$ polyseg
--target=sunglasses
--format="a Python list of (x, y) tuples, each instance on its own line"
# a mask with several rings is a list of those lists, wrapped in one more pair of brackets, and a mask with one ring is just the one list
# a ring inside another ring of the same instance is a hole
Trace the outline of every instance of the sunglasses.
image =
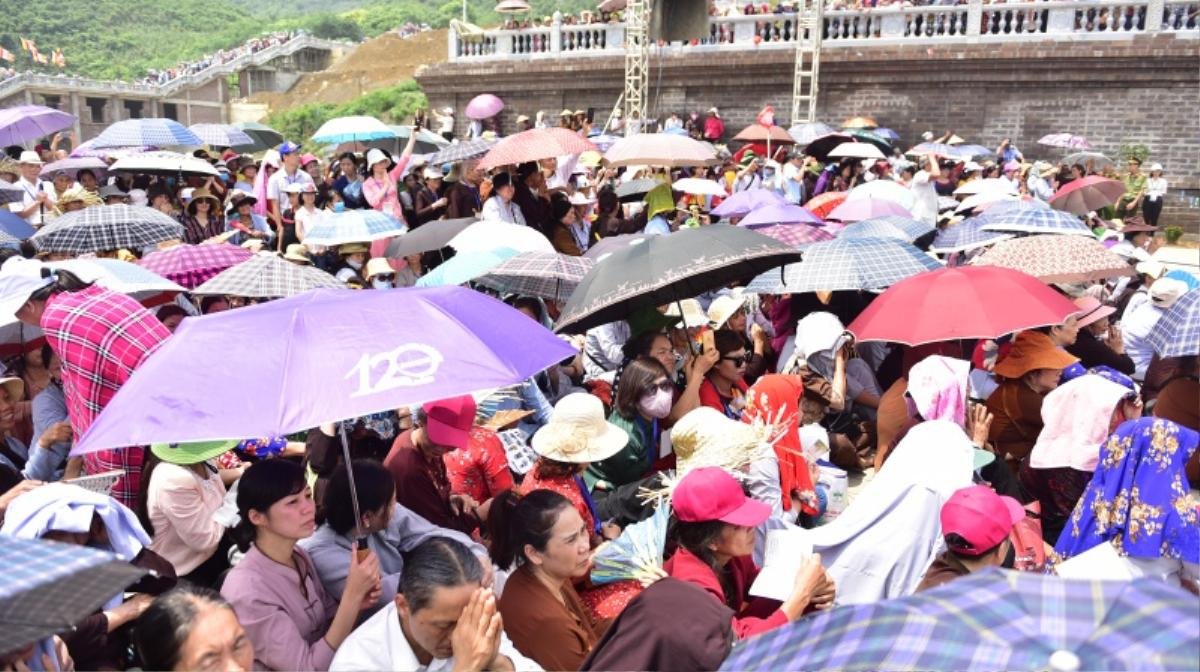
[(649, 395), (658, 392), (673, 392), (675, 388), (673, 384), (668, 380), (664, 380), (660, 382), (648, 384), (643, 391), (644, 395)]
[(722, 357), (721, 360), (725, 361), (729, 361), (733, 363), (735, 367), (740, 367), (744, 365), (748, 359), (748, 355), (739, 355), (741, 356), (729, 357)]

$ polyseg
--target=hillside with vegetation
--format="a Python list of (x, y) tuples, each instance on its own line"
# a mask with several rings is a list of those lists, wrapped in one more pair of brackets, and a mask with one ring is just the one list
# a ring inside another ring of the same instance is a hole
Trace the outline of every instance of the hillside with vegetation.
[[(303, 29), (322, 37), (357, 41), (381, 34), (407, 22), (444, 28), (452, 18), (461, 18), (462, 4), (456, 1), (392, 0), (385, 2), (363, 2), (352, 0), (123, 0), (70, 0), (61, 3), (9, 2), (0, 14), (0, 45), (19, 57), (11, 68), (59, 73), (54, 64), (38, 65), (31, 62), (29, 55), (21, 50), (21, 38), (33, 40), (40, 52), (48, 57), (59, 48), (67, 59), (66, 73), (103, 78), (134, 79), (145, 75), (148, 68), (168, 68), (183, 62), (199, 59), (220, 49), (234, 47), (259, 34), (279, 30)], [(547, 16), (554, 11), (573, 12), (595, 7), (594, 0), (533, 0), (534, 16)], [(494, 0), (468, 0), (468, 20), (485, 26), (498, 24), (504, 18), (492, 11)]]

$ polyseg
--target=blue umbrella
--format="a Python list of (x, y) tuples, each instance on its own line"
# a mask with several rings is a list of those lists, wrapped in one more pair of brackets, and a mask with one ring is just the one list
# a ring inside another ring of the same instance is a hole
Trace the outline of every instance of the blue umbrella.
[(981, 230), (994, 232), (1046, 234), (1093, 235), (1091, 230), (1078, 216), (1061, 211), (1035, 206), (1018, 206), (1007, 207), (994, 213), (990, 210), (985, 212), (986, 221)]
[(1148, 336), (1148, 342), (1161, 358), (1192, 356), (1200, 354), (1200, 289), (1192, 289), (1173, 304), (1158, 320)]
[(998, 232), (983, 231), (982, 226), (988, 221), (982, 216), (969, 218), (940, 230), (929, 248), (930, 252), (944, 253), (963, 252), (987, 246), (1011, 238), (1013, 234)]
[(511, 248), (498, 248), (490, 251), (462, 252), (458, 254), (419, 279), (416, 284), (419, 287), (432, 287), (448, 285), (459, 285), (475, 279), (488, 273), (510, 258), (517, 256), (519, 252)]
[(770, 270), (756, 277), (747, 287), (747, 291), (763, 294), (780, 294), (848, 290), (882, 290), (903, 279), (925, 271), (943, 267), (938, 261), (912, 246), (892, 239), (870, 238), (839, 238), (802, 247), (803, 255), (802, 261), (785, 266), (782, 270)]
[(721, 666), (721, 670), (955, 670), (968, 671), (1070, 669), (1107, 670), (1194, 670), (1200, 645), (1200, 625), (1195, 598), (1182, 589), (1148, 577), (1129, 582), (1068, 580), (1049, 575), (988, 569), (912, 596), (868, 604), (846, 606), (808, 616), (737, 646)]
[(118, 558), (111, 553), (83, 546), (45, 541), (20, 539), (5, 535), (0, 537), (0, 565), (6, 569), (0, 576), (0, 631), (0, 652), (16, 651), (54, 633), (68, 631), (96, 609), (121, 592), (146, 572)]
[(312, 137), (313, 142), (324, 144), (338, 144), (359, 141), (367, 141), (396, 138), (396, 132), (374, 117), (362, 116), (348, 116), (331, 119), (323, 124)]
[(19, 145), (31, 140), (44, 137), (73, 126), (76, 120), (75, 116), (50, 107), (38, 105), (23, 105), (0, 110), (0, 146)]
[(164, 118), (140, 118), (119, 121), (111, 125), (92, 141), (92, 148), (107, 148), (153, 146), (159, 147), (174, 146), (201, 146), (205, 144), (201, 138), (178, 122)]
[(838, 235), (843, 238), (890, 238), (906, 243), (911, 243), (915, 240), (931, 233), (935, 230), (933, 226), (913, 219), (895, 215), (884, 216), (863, 220), (847, 225)]
[(36, 231), (33, 226), (13, 212), (5, 209), (0, 209), (0, 231), (7, 235), (19, 240), (23, 240), (33, 236)]
[(355, 242), (370, 242), (404, 234), (407, 229), (403, 223), (379, 211), (362, 209), (352, 209), (339, 212), (324, 212), (319, 215), (315, 224), (305, 237), (306, 244), (332, 246)]
[(893, 143), (900, 139), (900, 135), (895, 131), (889, 128), (877, 128), (873, 130), (875, 134)]

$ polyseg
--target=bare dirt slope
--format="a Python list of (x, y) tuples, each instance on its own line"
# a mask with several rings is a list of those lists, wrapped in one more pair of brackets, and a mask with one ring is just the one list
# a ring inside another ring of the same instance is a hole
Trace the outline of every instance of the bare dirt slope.
[(325, 71), (305, 75), (287, 93), (265, 93), (252, 95), (251, 102), (268, 104), (272, 112), (311, 102), (344, 103), (374, 89), (399, 83), (412, 78), (418, 66), (445, 61), (447, 32), (442, 29), (417, 34), (408, 38), (402, 38), (390, 32), (365, 42)]

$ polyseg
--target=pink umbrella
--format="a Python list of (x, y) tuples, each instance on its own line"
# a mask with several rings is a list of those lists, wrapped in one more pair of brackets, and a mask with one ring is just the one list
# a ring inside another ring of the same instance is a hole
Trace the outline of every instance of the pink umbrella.
[(475, 120), (480, 120), (489, 118), (494, 116), (504, 109), (504, 103), (498, 96), (488, 93), (478, 95), (471, 100), (466, 107), (465, 113), (468, 118)]
[(786, 203), (763, 205), (752, 210), (738, 222), (739, 226), (748, 227), (767, 226), (779, 224), (822, 224), (821, 219), (803, 207)]
[(250, 251), (239, 246), (221, 243), (223, 244), (179, 245), (148, 254), (137, 263), (141, 266), (188, 289), (194, 289), (221, 272), (254, 256)]
[(506, 137), (497, 143), (480, 161), (479, 168), (486, 170), (500, 166), (518, 164), (561, 156), (579, 154), (583, 152), (597, 149), (593, 143), (578, 136), (575, 132), (562, 128), (536, 128)]
[(1085, 150), (1093, 147), (1085, 137), (1068, 133), (1057, 133), (1044, 136), (1037, 143), (1046, 146)]
[(1057, 190), (1050, 200), (1050, 204), (1053, 208), (1075, 214), (1084, 215), (1091, 211), (1095, 211), (1117, 202), (1126, 189), (1121, 181), (1093, 175), (1072, 181)]
[(686, 136), (661, 133), (640, 133), (632, 136), (619, 138), (603, 156), (611, 166), (647, 165), (673, 167), (694, 166), (704, 166), (714, 163), (717, 159), (711, 146), (700, 142)]
[(854, 200), (847, 200), (832, 210), (826, 218), (846, 222), (853, 222), (891, 215), (895, 215), (912, 219), (912, 213), (902, 206), (890, 200), (868, 197)]
[(835, 236), (823, 228), (806, 224), (777, 224), (754, 229), (756, 233), (762, 234), (794, 247), (807, 244), (832, 240)]

